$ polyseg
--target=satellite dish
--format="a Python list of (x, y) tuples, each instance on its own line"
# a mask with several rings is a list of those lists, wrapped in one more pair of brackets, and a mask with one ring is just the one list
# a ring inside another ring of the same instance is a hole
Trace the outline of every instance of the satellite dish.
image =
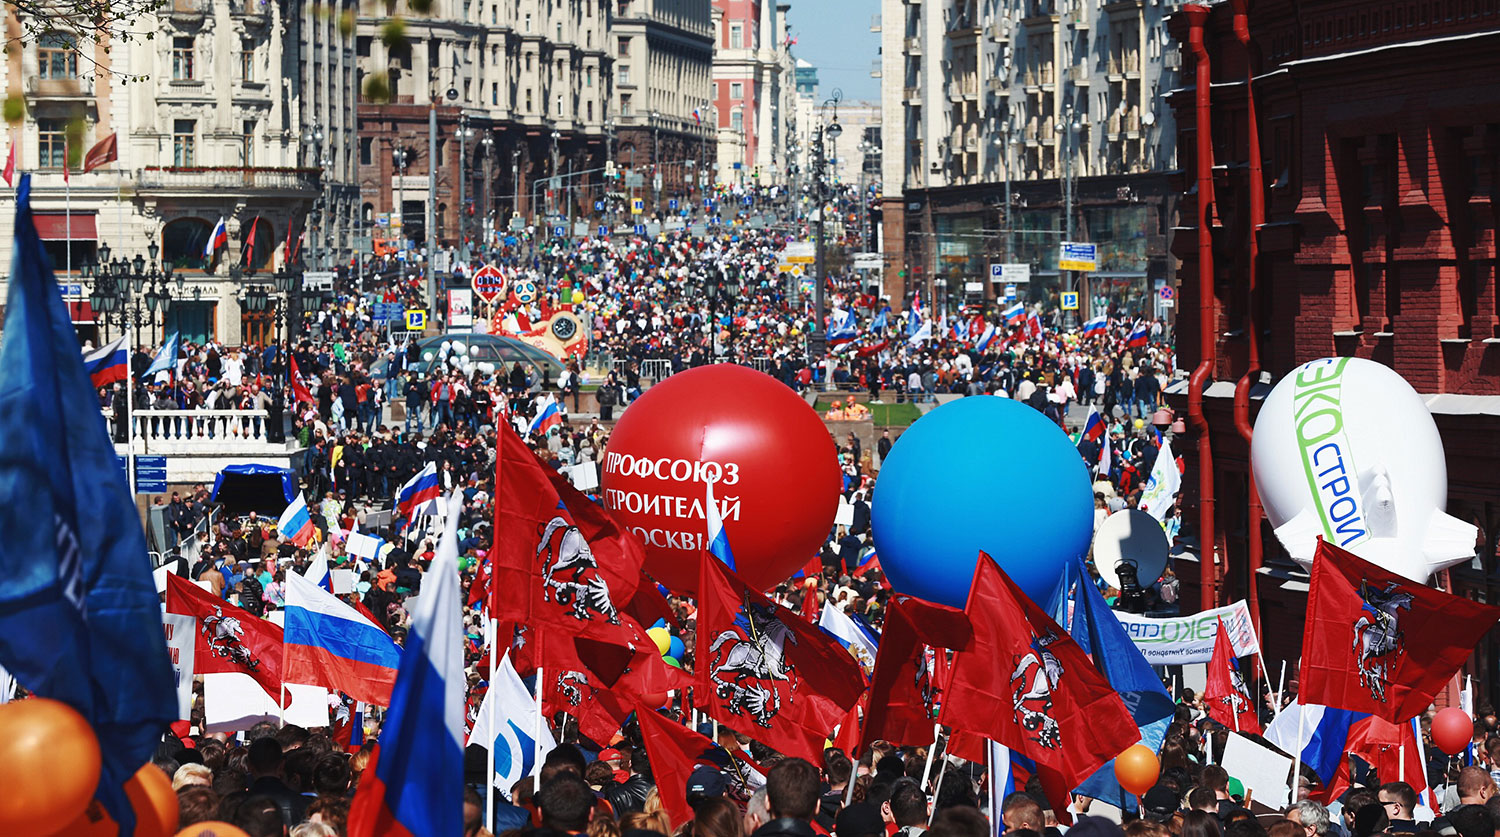
[(1137, 509), (1126, 509), (1109, 515), (1100, 525), (1095, 535), (1093, 546), (1093, 558), (1101, 578), (1112, 587), (1120, 589), (1120, 574), (1118, 568), (1121, 563), (1134, 564), (1138, 581), (1141, 587), (1148, 587), (1159, 579), (1166, 567), (1169, 547), (1165, 532), (1160, 523), (1150, 515)]
[(1148, 110), (1144, 112), (1141, 118), (1142, 123), (1148, 126), (1154, 125), (1155, 117), (1153, 112)]

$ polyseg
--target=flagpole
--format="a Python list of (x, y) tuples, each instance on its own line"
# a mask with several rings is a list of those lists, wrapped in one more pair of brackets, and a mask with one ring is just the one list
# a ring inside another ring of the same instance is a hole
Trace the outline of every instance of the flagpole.
[(1276, 695), (1278, 717), (1283, 705), (1284, 700), (1284, 692), (1287, 662), (1284, 659), (1281, 664)]
[[(1273, 700), (1273, 716), (1280, 714), (1280, 706), (1279, 695), (1271, 688), (1271, 684), (1265, 662), (1263, 652), (1258, 651), (1257, 656), (1262, 679), (1271, 695)], [(1257, 711), (1257, 720), (1258, 718), (1258, 709)]]
[(545, 681), (544, 666), (538, 665), (536, 672), (535, 706), (536, 710), (536, 719), (534, 733), (535, 750), (534, 763), (534, 773), (539, 774), (543, 758), (541, 733), (545, 722), (543, 716), (543, 685)]
[(1302, 763), (1302, 750), (1304, 737), (1306, 706), (1301, 703), (1299, 694), (1298, 703), (1298, 722), (1296, 744), (1294, 751), (1294, 766), (1291, 781), (1291, 802), (1294, 806), (1300, 799), (1300, 774)]
[(921, 787), (926, 788), (930, 779), (931, 772), (940, 736), (940, 732), (941, 728), (940, 724), (934, 723), (934, 738), (933, 743), (928, 753), (924, 768)]
[(928, 826), (931, 827), (937, 811), (936, 804), (946, 770), (939, 769), (937, 779), (932, 796), (933, 804), (930, 809)]
[[(486, 829), (493, 834), (494, 830), (495, 790), (494, 782), (496, 754), (493, 739), (486, 746), (487, 754), (486, 807), (485, 816)], [(486, 630), (489, 642), (489, 672), (486, 698), (491, 697), (488, 693), (494, 686), (497, 668), (497, 638), (498, 627), (494, 619), (486, 618)], [(488, 699), (484, 702), (488, 705), (486, 727), (493, 738), (495, 727), (495, 700)]]
[(1003, 803), (1001, 790), (997, 784), (997, 778), (994, 748), (994, 742), (986, 741), (986, 750), (987, 776), (991, 828), (990, 835), (996, 835), (1002, 833), (1004, 829), (1000, 819), (1000, 809)]

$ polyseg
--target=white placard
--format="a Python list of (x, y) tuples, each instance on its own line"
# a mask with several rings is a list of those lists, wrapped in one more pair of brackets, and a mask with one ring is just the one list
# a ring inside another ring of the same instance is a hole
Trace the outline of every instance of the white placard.
[(276, 625), (284, 629), (284, 624), (285, 614), (284, 610), (278, 609), (267, 614), (266, 619)]
[(1294, 759), (1282, 755), (1238, 733), (1231, 733), (1228, 737), (1223, 756), (1223, 767), (1231, 776), (1240, 780), (1248, 792), (1253, 792), (1253, 800), (1278, 811), (1288, 805), (1289, 797), (1288, 782)]
[(167, 576), (171, 574), (174, 568), (172, 564), (167, 564), (153, 570), (153, 576), (158, 594), (166, 592)]
[(1259, 654), (1259, 647), (1246, 603), (1241, 601), (1228, 606), (1180, 617), (1153, 618), (1120, 611), (1114, 613), (1134, 643), (1152, 665), (1182, 665), (1210, 662), (1219, 618), (1223, 620), (1237, 656), (1244, 657)]
[(350, 569), (333, 569), (329, 571), (332, 591), (335, 595), (345, 595), (354, 593), (355, 573)]
[(586, 462), (568, 467), (568, 477), (578, 491), (587, 491), (597, 488), (599, 484), (596, 463), (592, 462)]
[[(262, 721), (278, 722), (281, 716), (276, 703), (249, 674), (233, 673), (204, 674), (205, 731), (212, 733), (247, 729)], [(321, 686), (287, 684), (286, 689), (289, 700), (285, 713), (285, 722), (308, 728), (329, 726), (328, 690)]]
[(163, 613), (163, 626), (169, 653), (174, 672), (178, 703), (178, 719), (189, 719), (193, 696), (193, 679), (195, 671), (195, 658), (197, 621), (192, 615)]
[(835, 525), (852, 526), (854, 521), (854, 509), (853, 505), (847, 502), (840, 500), (834, 521)]

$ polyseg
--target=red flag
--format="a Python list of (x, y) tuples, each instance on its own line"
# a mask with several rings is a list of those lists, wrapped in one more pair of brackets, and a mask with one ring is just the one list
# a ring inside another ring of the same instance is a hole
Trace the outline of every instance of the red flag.
[(5, 183), (9, 186), (13, 185), (13, 180), (16, 167), (15, 158), (15, 146), (13, 142), (9, 149), (7, 160), (3, 172), (0, 172), (0, 178), (4, 179)]
[(809, 624), (814, 625), (818, 623), (821, 613), (821, 603), (819, 599), (818, 589), (821, 579), (817, 577), (804, 579), (803, 584), (804, 590), (801, 602), (801, 616)]
[(294, 404), (303, 402), (316, 403), (315, 399), (303, 379), (294, 356), (289, 354), (290, 379), (294, 397)]
[(957, 654), (939, 718), (946, 725), (982, 734), (1056, 772), (1066, 787), (1073, 787), (1141, 737), (1122, 700), (1071, 637), (1027, 597), (987, 554), (980, 552), (966, 610), (973, 632), (971, 639)]
[(1219, 618), (1214, 649), (1207, 671), (1207, 681), (1204, 695), (1208, 702), (1208, 711), (1211, 718), (1238, 732), (1258, 734), (1262, 732), (1254, 699), (1242, 673), (1224, 622)]
[(252, 227), (249, 233), (244, 260), (244, 264), (254, 268), (254, 251), (256, 239), (256, 235), (260, 218), (257, 216), (252, 223)]
[(1455, 596), (1399, 576), (1320, 539), (1312, 567), (1304, 639), (1300, 700), (1370, 714), (1398, 724), (1424, 712), (1500, 617), (1500, 609)]
[(500, 427), (497, 463), (492, 582), (494, 593), (491, 612), (499, 619), (510, 619), (541, 628), (559, 628), (564, 635), (583, 635), (625, 643), (632, 639), (632, 631), (624, 626), (616, 602), (629, 602), (641, 581), (644, 552), (639, 540), (626, 532), (605, 509), (578, 492), (565, 477), (544, 466), (508, 425)]
[(683, 690), (693, 685), (687, 675), (663, 662), (654, 645), (639, 624), (625, 616), (626, 625), (636, 637), (626, 645), (580, 637), (569, 638), (555, 631), (543, 633), (540, 655), (545, 661), (546, 673), (543, 696), (544, 709), (547, 713), (564, 712), (578, 720), (581, 733), (598, 743), (606, 743), (619, 731), (639, 700), (659, 700), (666, 692)]
[(675, 627), (680, 627), (679, 621), (665, 597), (651, 583), (641, 583), (632, 597), (622, 609), (642, 625), (653, 625), (662, 620)]
[(195, 669), (197, 674), (239, 672), (249, 675), (276, 701), (281, 701), (283, 649), (283, 629), (270, 621), (259, 618), (222, 600), (192, 582), (169, 573), (166, 590), (166, 612), (194, 617), (199, 625), (196, 634)]
[(888, 610), (878, 650), (861, 748), (877, 740), (884, 740), (899, 745), (930, 745), (933, 735), (933, 712), (941, 681), (935, 674), (938, 657), (946, 658), (945, 651), (929, 652), (929, 646), (941, 649), (960, 649), (970, 641), (971, 631), (968, 618), (961, 610), (897, 594)]
[(669, 815), (673, 829), (693, 820), (693, 812), (686, 799), (686, 786), (693, 769), (700, 763), (713, 763), (702, 756), (715, 750), (714, 743), (704, 736), (666, 718), (642, 703), (635, 707), (643, 741), (663, 806)]
[(862, 749), (860, 745), (861, 737), (861, 711), (864, 710), (864, 717), (868, 717), (867, 702), (870, 693), (866, 692), (849, 711), (840, 724), (836, 735), (832, 740), (833, 746), (845, 752), (853, 760)]
[[(1349, 753), (1360, 757), (1374, 768), (1382, 781), (1406, 781), (1421, 796), (1428, 791), (1425, 774), (1423, 749), (1411, 722), (1393, 724), (1377, 717), (1371, 716), (1354, 722), (1350, 727), (1346, 747)], [(1315, 799), (1330, 802), (1338, 798), (1351, 786), (1348, 757), (1339, 760), (1338, 767), (1327, 787), (1316, 792)]]
[(480, 604), (488, 616), (490, 600), (492, 595), (492, 587), (491, 583), (493, 563), (486, 553), (480, 560), (480, 564), (470, 585), (469, 592), (466, 604), (470, 609)]
[(83, 171), (87, 173), (98, 167), (118, 159), (117, 140), (116, 133), (112, 133), (91, 147), (83, 157)]
[(831, 637), (747, 585), (706, 550), (701, 556), (694, 698), (699, 708), (721, 723), (748, 734), (784, 754), (820, 761), (825, 739), (864, 692), (863, 675), (853, 657)]

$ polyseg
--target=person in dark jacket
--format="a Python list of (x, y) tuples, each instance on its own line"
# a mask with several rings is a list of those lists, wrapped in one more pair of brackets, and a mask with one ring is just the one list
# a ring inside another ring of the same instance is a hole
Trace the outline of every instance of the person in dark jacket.
[(816, 812), (820, 798), (821, 778), (818, 769), (804, 759), (788, 758), (776, 763), (766, 775), (767, 806), (771, 819), (755, 831), (751, 837), (815, 837), (810, 821)]

